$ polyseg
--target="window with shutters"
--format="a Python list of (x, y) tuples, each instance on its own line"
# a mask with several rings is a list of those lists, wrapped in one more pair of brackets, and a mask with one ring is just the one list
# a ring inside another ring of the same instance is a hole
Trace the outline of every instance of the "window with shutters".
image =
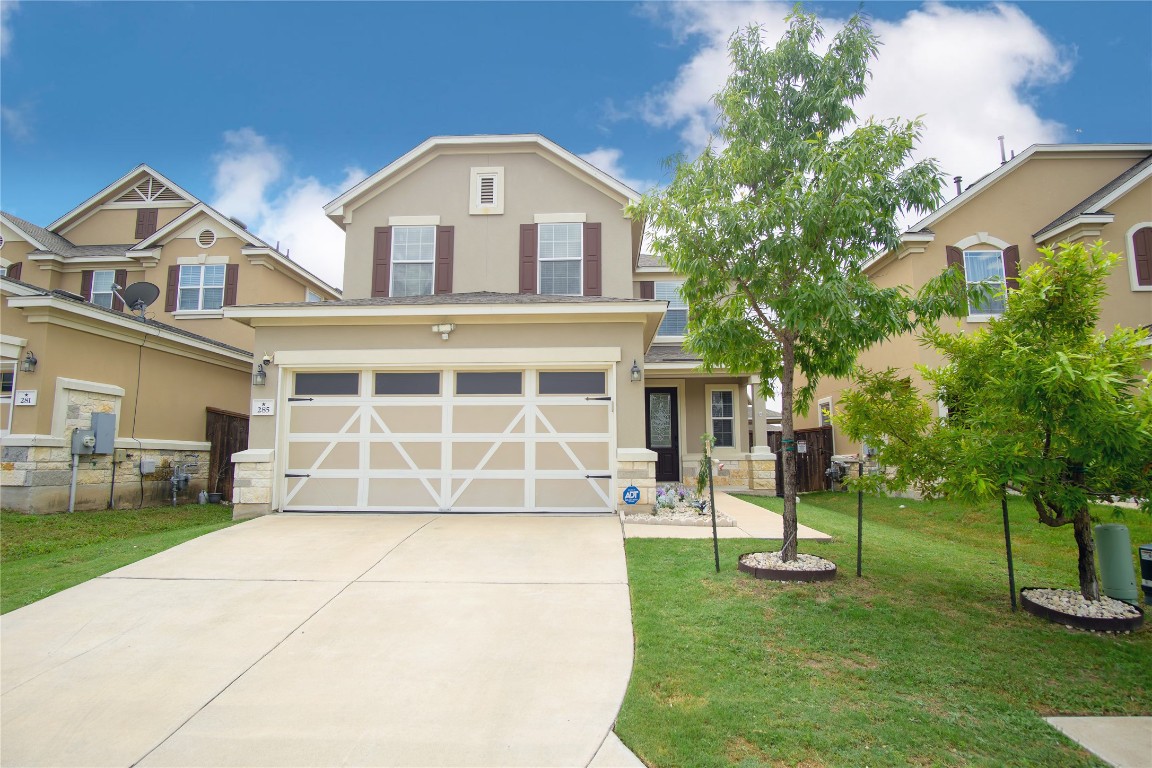
[(432, 295), (435, 263), (436, 226), (392, 226), (390, 297)]
[(580, 223), (539, 223), (538, 228), (538, 293), (545, 295), (582, 295), (583, 251), (583, 235), (584, 225)]
[(1001, 250), (965, 250), (963, 254), (966, 280), (970, 286), (977, 285), (987, 286), (988, 292), (985, 296), (977, 300), (969, 299), (969, 317), (981, 318), (1002, 315), (1005, 308), (1005, 287), (1004, 256)]
[(503, 194), (503, 181), (504, 171), (503, 167), (475, 167), (471, 169), (470, 182), (470, 213), (474, 215), (502, 214), (504, 209)]
[(1129, 274), (1132, 291), (1152, 291), (1152, 222), (1142, 222), (1129, 229), (1127, 242)]
[(181, 265), (179, 269), (178, 311), (218, 310), (223, 307), (226, 270), (226, 264), (211, 264), (209, 265)]
[(681, 291), (684, 281), (660, 281), (654, 283), (653, 292), (653, 298), (668, 301), (668, 307), (665, 315), (657, 332), (657, 336), (684, 337), (688, 314), (688, 307), (681, 295)]
[(92, 283), (90, 301), (100, 306), (111, 309), (113, 305), (114, 295), (112, 287), (115, 281), (115, 270), (94, 270), (92, 274)]

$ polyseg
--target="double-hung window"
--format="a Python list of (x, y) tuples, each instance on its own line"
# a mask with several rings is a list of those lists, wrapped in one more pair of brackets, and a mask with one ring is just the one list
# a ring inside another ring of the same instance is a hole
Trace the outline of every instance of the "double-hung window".
[(657, 336), (666, 336), (679, 337), (684, 336), (688, 315), (688, 307), (681, 295), (682, 281), (660, 281), (654, 283), (654, 298), (668, 301), (668, 308), (657, 332)]
[(582, 277), (583, 267), (583, 223), (539, 223), (538, 228), (538, 260), (539, 280), (538, 293), (549, 295), (583, 295)]
[(112, 287), (115, 279), (115, 270), (94, 270), (92, 273), (92, 281), (90, 302), (106, 308), (112, 308), (114, 295)]
[(433, 291), (436, 231), (436, 226), (395, 226), (392, 228), (390, 297), (431, 295)]
[(218, 310), (223, 306), (226, 264), (211, 264), (209, 265), (181, 265), (179, 273), (179, 298), (177, 307), (179, 311)]
[(734, 391), (729, 389), (721, 390), (711, 390), (710, 396), (712, 433), (717, 447), (735, 447), (734, 436), (735, 408)]
[(1005, 307), (1005, 287), (1004, 256), (1001, 250), (965, 250), (964, 255), (964, 270), (968, 286), (983, 285), (987, 287), (988, 293), (980, 299), (969, 299), (969, 316), (997, 316), (1003, 314)]

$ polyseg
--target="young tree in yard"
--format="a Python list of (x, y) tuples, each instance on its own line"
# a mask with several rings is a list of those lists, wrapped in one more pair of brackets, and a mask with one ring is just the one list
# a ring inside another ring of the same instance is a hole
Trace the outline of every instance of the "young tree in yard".
[(850, 437), (879, 442), (879, 461), (896, 468), (896, 476), (885, 483), (896, 488), (914, 487), (929, 496), (947, 496), (974, 501), (997, 499), (1006, 489), (1020, 493), (1034, 505), (1041, 523), (1055, 527), (1072, 524), (1077, 547), (1080, 590), (1085, 599), (1099, 600), (1089, 502), (1119, 496), (1141, 498), (1145, 511), (1152, 511), (1152, 377), (1144, 367), (1152, 357), (1146, 331), (1118, 327), (1108, 335), (1095, 331), (1106, 276), (1116, 259), (1098, 244), (1090, 248), (1078, 243), (1055, 252), (1041, 248), (1042, 260), (1026, 270), (1018, 290), (1008, 292), (1005, 314), (972, 334), (948, 333), (932, 327), (922, 337), (944, 357), (945, 366), (920, 370), (931, 387), (930, 398), (948, 405), (947, 419), (937, 420), (910, 380), (890, 371), (860, 374), (855, 390), (844, 396), (838, 423)]
[(760, 374), (764, 396), (773, 397), (773, 380), (780, 381), (784, 475), (784, 560), (796, 559), (796, 465), (793, 409), (806, 413), (821, 376), (848, 376), (861, 349), (942, 314), (955, 294), (956, 281), (938, 280), (916, 299), (900, 288), (877, 288), (860, 268), (879, 249), (896, 247), (900, 232), (895, 220), (901, 208), (924, 212), (940, 202), (941, 175), (934, 161), (909, 162), (921, 129), (919, 121), (866, 122), (858, 125), (852, 105), (865, 94), (869, 60), (877, 53), (878, 40), (863, 17), (852, 17), (821, 56), (816, 50), (823, 35), (816, 17), (797, 10), (788, 18), (788, 30), (774, 48), (766, 48), (758, 26), (738, 31), (730, 41), (731, 75), (715, 99), (719, 111), (717, 139), (694, 162), (680, 161), (668, 189), (647, 196), (630, 211), (648, 222), (654, 253), (685, 279), (682, 295), (688, 304), (687, 347), (703, 359), (704, 367)]

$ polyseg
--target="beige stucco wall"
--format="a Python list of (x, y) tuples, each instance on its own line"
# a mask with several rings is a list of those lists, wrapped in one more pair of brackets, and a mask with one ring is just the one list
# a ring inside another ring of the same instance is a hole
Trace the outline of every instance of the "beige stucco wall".
[[(974, 236), (988, 243), (981, 234), (1020, 246), (1022, 272), (1039, 259), (1034, 234), (1140, 160), (1140, 154), (1082, 155), (1068, 153), (1054, 157), (1042, 156), (1033, 158), (947, 216), (932, 224), (935, 237), (922, 253), (910, 253), (900, 260), (888, 256), (873, 272), (875, 282), (882, 287), (908, 285), (917, 288), (947, 268), (945, 247)], [(1126, 232), (1135, 223), (1152, 219), (1152, 182), (1145, 183), (1108, 207), (1116, 219), (1088, 240), (1105, 239), (1108, 249), (1123, 255), (1108, 280), (1109, 294), (1103, 304), (1099, 328), (1105, 332), (1117, 324), (1136, 326), (1152, 323), (1152, 292), (1132, 292), (1128, 276)], [(937, 366), (942, 362), (937, 354), (921, 346), (914, 336), (906, 335), (869, 349), (860, 355), (860, 364), (874, 371), (893, 367), (912, 377), (915, 384), (923, 389), (923, 381), (913, 365)], [(849, 384), (842, 380), (826, 380), (820, 384), (817, 398), (832, 397), (834, 416), (842, 393)], [(944, 328), (968, 332), (984, 325), (964, 318), (942, 320)], [(834, 429), (835, 449), (839, 452), (855, 452), (859, 447), (847, 439), (839, 429)], [(797, 428), (817, 426), (816, 403), (807, 416), (796, 419)]]
[(27, 254), (37, 247), (28, 242), (21, 233), (0, 223), (0, 234), (3, 238), (3, 244), (0, 248), (0, 256), (3, 260), (6, 267), (11, 264), (23, 263), (21, 280), (32, 282), (29, 277), (35, 270), (35, 266), (28, 264)]
[[(352, 211), (352, 222), (347, 227), (344, 280), (345, 299), (370, 297), (374, 227), (387, 226), (391, 216), (440, 216), (440, 226), (455, 226), (453, 293), (480, 291), (518, 293), (520, 224), (531, 224), (536, 213), (584, 213), (588, 221), (602, 224), (602, 283), (604, 296), (632, 297), (631, 223), (623, 217), (623, 203), (533, 152), (440, 153), (422, 166)], [(469, 215), (471, 171), (472, 167), (504, 167), (504, 214)]]
[[(618, 448), (644, 448), (644, 417), (643, 384), (630, 382), (631, 361), (643, 358), (643, 323), (636, 322), (583, 323), (571, 320), (564, 323), (524, 323), (510, 324), (474, 323), (467, 319), (455, 318), (456, 329), (445, 343), (431, 333), (429, 322), (410, 325), (387, 325), (261, 326), (256, 328), (256, 347), (272, 354), (297, 350), (420, 350), (434, 345), (443, 350), (462, 349), (507, 348), (620, 347), (621, 359), (616, 368), (616, 399), (615, 408)], [(275, 448), (275, 417), (253, 417), (250, 426), (250, 448)], [(273, 398), (277, 396), (281, 368), (275, 364), (269, 367), (267, 386), (252, 388), (252, 398)], [(493, 365), (529, 361), (492, 359)]]
[[(135, 236), (137, 216), (137, 208), (105, 208), (99, 209), (94, 213), (75, 224), (63, 229), (60, 233), (75, 244), (95, 245), (104, 244), (134, 244), (140, 241)], [(182, 204), (181, 206), (159, 207), (157, 215), (157, 229), (161, 228), (193, 206)], [(141, 205), (140, 208), (150, 208), (155, 206)]]

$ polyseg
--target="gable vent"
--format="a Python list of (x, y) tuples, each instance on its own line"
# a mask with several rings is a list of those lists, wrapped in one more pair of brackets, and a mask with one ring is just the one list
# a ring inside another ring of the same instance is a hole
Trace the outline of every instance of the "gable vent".
[(479, 202), (481, 206), (494, 206), (496, 203), (496, 179), (495, 175), (485, 175), (480, 177), (479, 182)]
[(504, 167), (473, 167), (470, 176), (471, 185), (469, 211), (472, 215), (483, 215), (502, 214), (504, 210), (504, 192), (503, 188), (504, 174)]
[(197, 241), (201, 247), (208, 248), (215, 244), (217, 238), (214, 232), (209, 229), (203, 229), (197, 237)]
[(157, 201), (184, 201), (182, 196), (153, 177), (149, 176), (122, 195), (116, 202), (129, 203), (149, 203)]

